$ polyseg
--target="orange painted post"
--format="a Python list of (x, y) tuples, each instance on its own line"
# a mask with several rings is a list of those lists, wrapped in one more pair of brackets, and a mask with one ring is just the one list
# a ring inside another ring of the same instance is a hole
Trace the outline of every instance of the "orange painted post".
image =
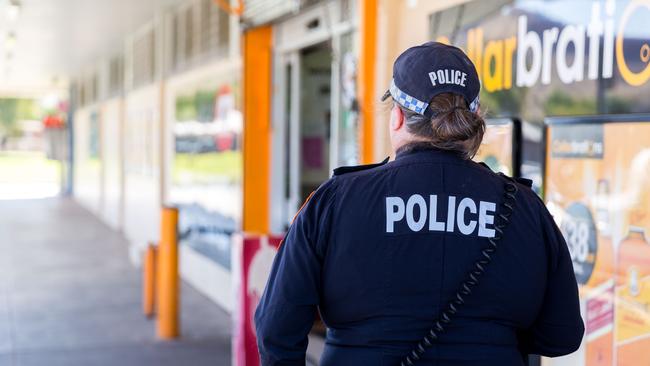
[(249, 233), (268, 233), (270, 218), (270, 183), (271, 175), (270, 171), (271, 153), (271, 94), (272, 40), (272, 29), (269, 25), (248, 30), (243, 35), (243, 112), (244, 116), (243, 147), (243, 231)]
[(178, 209), (171, 207), (163, 207), (161, 221), (161, 233), (157, 256), (158, 261), (157, 294), (157, 336), (162, 339), (172, 339), (180, 336), (179, 327), (179, 286), (177, 230), (178, 218)]
[(156, 274), (156, 248), (153, 243), (149, 243), (145, 255), (143, 263), (143, 314), (149, 318), (153, 317), (155, 310), (155, 296), (156, 292), (155, 290), (156, 282), (155, 278)]
[(363, 164), (374, 162), (374, 114), (376, 109), (377, 97), (375, 87), (377, 36), (377, 19), (378, 15), (377, 6), (378, 0), (360, 0), (361, 22), (360, 36), (361, 40), (361, 48), (358, 79), (361, 122), (360, 129), (360, 148), (361, 154), (360, 159)]

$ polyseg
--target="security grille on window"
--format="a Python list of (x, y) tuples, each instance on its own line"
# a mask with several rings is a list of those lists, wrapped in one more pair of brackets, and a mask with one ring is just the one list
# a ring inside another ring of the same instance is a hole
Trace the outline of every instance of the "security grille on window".
[(197, 53), (197, 49), (195, 29), (194, 9), (193, 7), (189, 7), (184, 10), (184, 24), (185, 28), (184, 37), (185, 40), (184, 45), (184, 52), (185, 56), (184, 59), (189, 62), (192, 62), (194, 58)]
[(272, 21), (288, 14), (294, 13), (300, 9), (301, 5), (307, 1), (315, 2), (319, 0), (244, 0), (244, 9), (242, 18), (245, 24), (252, 26), (264, 24)]
[(183, 52), (181, 52), (183, 43), (182, 36), (184, 32), (182, 32), (182, 24), (181, 13), (175, 12), (171, 18), (171, 70), (175, 70), (179, 68), (179, 65), (182, 65), (183, 61)]
[(230, 42), (230, 15), (215, 4), (213, 0), (196, 0), (182, 5), (173, 10), (168, 25), (170, 29), (171, 66), (169, 71), (176, 72), (186, 69), (197, 62), (204, 61), (212, 57), (227, 56)]
[(153, 29), (150, 29), (140, 34), (134, 41), (133, 46), (133, 86), (136, 87), (144, 85), (153, 82), (155, 77), (155, 35)]
[(93, 73), (90, 79), (90, 89), (91, 91), (89, 99), (89, 103), (93, 103), (99, 100), (99, 77), (97, 72), (93, 72)]
[(77, 81), (77, 102), (79, 107), (83, 107), (87, 104), (86, 89), (82, 79)]
[(93, 74), (83, 76), (78, 80), (77, 85), (77, 101), (79, 106), (82, 107), (89, 105), (97, 101), (98, 97), (98, 76), (96, 72), (92, 73)]
[(201, 51), (202, 55), (223, 55), (227, 54), (229, 42), (230, 30), (230, 19), (228, 13), (214, 4), (214, 0), (201, 0), (200, 24), (201, 24), (200, 36), (201, 40)]
[(119, 94), (123, 88), (124, 68), (124, 59), (120, 56), (116, 56), (109, 61), (109, 81), (108, 90), (109, 96), (113, 96)]

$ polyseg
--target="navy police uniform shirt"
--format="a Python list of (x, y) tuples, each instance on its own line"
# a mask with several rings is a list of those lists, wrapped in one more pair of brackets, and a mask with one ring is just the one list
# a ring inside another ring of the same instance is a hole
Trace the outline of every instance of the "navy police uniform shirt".
[[(439, 314), (453, 298), (494, 231), (494, 222), (503, 196), (505, 179), (481, 165), (450, 152), (426, 148), (416, 148), (397, 155), (395, 161), (371, 166), (336, 169), (333, 177), (319, 188), (297, 216), (290, 228), (274, 262), (268, 284), (254, 316), (262, 365), (304, 365), (308, 334), (318, 310), (328, 329), (321, 366), (374, 365), (396, 366), (428, 331)], [(519, 184), (514, 212), (487, 270), (450, 325), (418, 364), (445, 366), (524, 365), (524, 354), (555, 356), (571, 353), (579, 347), (585, 329), (580, 315), (577, 286), (567, 245), (543, 202), (526, 186)]]

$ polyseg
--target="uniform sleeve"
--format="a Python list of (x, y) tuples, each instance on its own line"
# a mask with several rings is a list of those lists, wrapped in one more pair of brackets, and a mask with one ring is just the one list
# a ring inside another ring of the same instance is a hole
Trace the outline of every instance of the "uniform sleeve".
[(309, 332), (314, 322), (317, 307), (320, 300), (321, 269), (329, 228), (329, 222), (334, 200), (333, 182), (330, 180), (318, 189), (295, 218), (284, 240), (274, 261), (268, 283), (255, 313), (256, 333), (262, 366), (283, 365), (304, 365)]
[(564, 237), (546, 208), (540, 202), (542, 231), (548, 254), (548, 275), (544, 302), (536, 320), (531, 328), (526, 331), (522, 338), (522, 345), (525, 353), (554, 357), (569, 354), (577, 350), (581, 343), (584, 332), (584, 325), (580, 313), (580, 308), (577, 284), (570, 255)]

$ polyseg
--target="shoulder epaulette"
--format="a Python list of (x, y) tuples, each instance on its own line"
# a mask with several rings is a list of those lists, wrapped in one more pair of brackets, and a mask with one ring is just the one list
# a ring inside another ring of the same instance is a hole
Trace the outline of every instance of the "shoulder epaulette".
[(533, 181), (529, 179), (520, 177), (511, 177), (506, 175), (502, 173), (497, 173), (501, 176), (509, 180), (514, 181), (517, 183), (522, 185), (528, 188), (532, 188)]
[(533, 181), (530, 179), (524, 178), (518, 177), (520, 178), (514, 178), (516, 182), (525, 186), (529, 188), (532, 188)]
[(482, 161), (477, 163), (482, 166), (487, 169), (491, 171), (493, 170), (484, 162)]
[(385, 164), (389, 161), (389, 160), (388, 156), (385, 160), (379, 163), (362, 165), (352, 166), (346, 166), (335, 168), (333, 172), (334, 176), (338, 176), (344, 174), (354, 172), (366, 170), (381, 166)]
[[(533, 181), (530, 179), (519, 177), (511, 177), (506, 175), (502, 173), (498, 173), (501, 175), (511, 180), (513, 180), (520, 184), (525, 186), (529, 188), (532, 188)], [(479, 162), (479, 166), (480, 165), (492, 171), (492, 170), (487, 164), (483, 162)]]

